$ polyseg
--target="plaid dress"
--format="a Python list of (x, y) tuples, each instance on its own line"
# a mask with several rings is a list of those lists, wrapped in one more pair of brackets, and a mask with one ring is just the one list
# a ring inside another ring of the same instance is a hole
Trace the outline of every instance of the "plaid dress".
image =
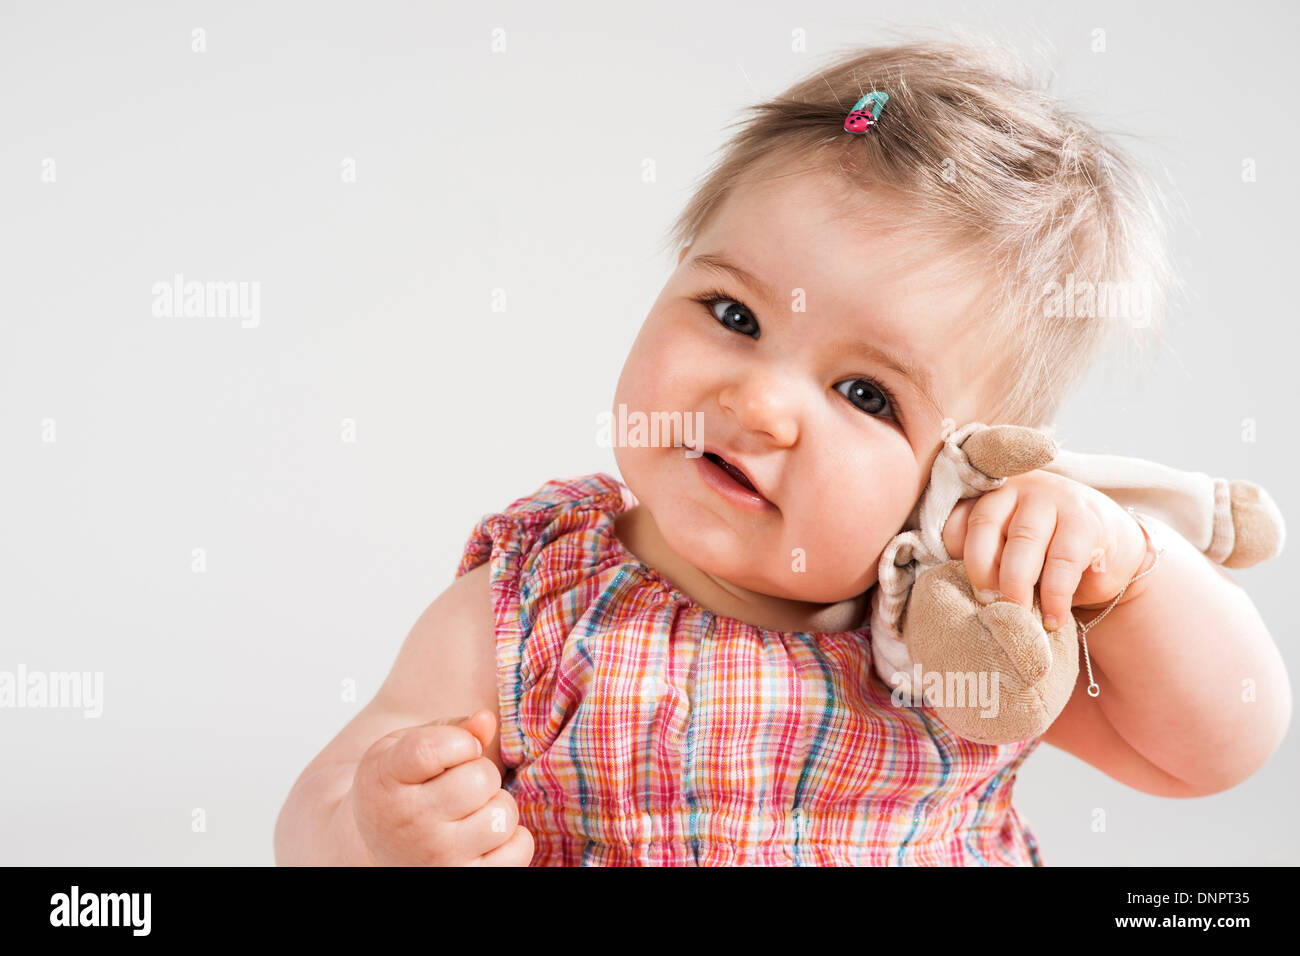
[(531, 865), (1042, 865), (1034, 835), (1011, 804), (1016, 772), (1041, 739), (1000, 746), (973, 743), (948, 732), (928, 706), (897, 706), (871, 666), (870, 627), (843, 633), (791, 633), (755, 627), (706, 610), (629, 552), (614, 534), (614, 518), (638, 503), (624, 483), (602, 473), (553, 482), (476, 523), (456, 573), (457, 577), (489, 560), (494, 609), (503, 786), (512, 794), (536, 845)]

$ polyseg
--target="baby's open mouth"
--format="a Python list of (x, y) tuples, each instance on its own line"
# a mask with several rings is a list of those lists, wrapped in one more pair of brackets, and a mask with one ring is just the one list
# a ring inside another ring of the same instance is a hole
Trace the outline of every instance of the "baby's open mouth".
[(743, 487), (761, 497), (761, 493), (755, 488), (743, 471), (726, 461), (716, 454), (711, 452), (705, 452), (703, 456), (716, 464), (726, 472)]

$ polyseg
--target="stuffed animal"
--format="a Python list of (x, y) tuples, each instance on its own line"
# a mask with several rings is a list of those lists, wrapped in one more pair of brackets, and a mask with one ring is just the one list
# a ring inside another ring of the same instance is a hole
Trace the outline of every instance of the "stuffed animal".
[(1280, 554), (1286, 536), (1283, 518), (1267, 491), (1249, 481), (1230, 481), (1134, 458), (1067, 451), (1039, 429), (1010, 425), (988, 426), (976, 421), (949, 432), (932, 468), (931, 480), (904, 527), (883, 552), (871, 607), (871, 633), (876, 672), (903, 701), (930, 704), (947, 727), (965, 739), (988, 744), (1013, 743), (1042, 735), (1063, 710), (1075, 686), (1079, 668), (1078, 626), (1072, 616), (1054, 632), (1044, 630), (1036, 587), (1031, 611), (1007, 600), (983, 605), (975, 597), (962, 560), (950, 558), (941, 539), (942, 530), (957, 501), (996, 489), (1010, 477), (1038, 468), (1087, 484), (1122, 504), (1165, 522), (1215, 562), (1230, 568), (1245, 568)]

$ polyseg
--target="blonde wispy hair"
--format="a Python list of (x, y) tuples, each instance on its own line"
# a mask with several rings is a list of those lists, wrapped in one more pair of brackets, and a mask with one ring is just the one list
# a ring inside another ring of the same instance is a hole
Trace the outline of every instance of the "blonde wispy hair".
[[(692, 243), (739, 184), (773, 170), (814, 163), (842, 174), (849, 192), (885, 191), (907, 204), (909, 228), (949, 249), (963, 249), (961, 272), (981, 276), (990, 289), (973, 321), (983, 322), (998, 355), (991, 378), (1006, 384), (1000, 400), (983, 420), (1048, 427), (1066, 396), (1102, 352), (1119, 341), (1142, 355), (1163, 327), (1173, 293), (1181, 288), (1166, 245), (1168, 196), (1132, 156), (1054, 97), (1021, 57), (1005, 45), (943, 39), (848, 49), (773, 99), (754, 105), (671, 227), (668, 243), (676, 253)], [(863, 94), (876, 89), (890, 96), (877, 123), (860, 136), (843, 130), (844, 117)], [(1128, 316), (1086, 315), (1088, 283), (1098, 296), (1128, 296)], [(1072, 289), (1079, 301), (1064, 301)]]

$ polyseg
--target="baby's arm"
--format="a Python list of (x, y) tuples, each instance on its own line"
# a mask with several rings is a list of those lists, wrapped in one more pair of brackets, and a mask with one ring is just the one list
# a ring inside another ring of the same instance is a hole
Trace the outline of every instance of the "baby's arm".
[(1103, 620), (1099, 607), (1075, 614), (1081, 622), (1097, 621), (1087, 634), (1088, 648), (1101, 690), (1097, 698), (1086, 696), (1084, 673), (1068, 705), (1043, 739), (1073, 753), (1117, 779), (1143, 791), (1164, 796), (1199, 797), (1227, 790), (1251, 776), (1276, 751), (1290, 723), (1291, 690), (1282, 658), (1250, 597), (1229, 575), (1162, 521), (1147, 517), (1154, 546), (1168, 549), (1150, 574), (1136, 581)]
[(448, 717), (472, 715), (485, 708), (497, 718), (483, 754), (497, 767), (498, 781), (505, 772), (499, 748), (494, 629), (489, 587), (489, 566), (485, 563), (456, 579), (420, 616), (406, 639), (389, 674), (375, 696), (307, 766), (296, 781), (278, 817), (274, 836), (275, 858), (279, 865), (369, 865), (375, 861), (358, 831), (352, 801), (354, 776), (365, 752), (380, 739), (393, 732)]

